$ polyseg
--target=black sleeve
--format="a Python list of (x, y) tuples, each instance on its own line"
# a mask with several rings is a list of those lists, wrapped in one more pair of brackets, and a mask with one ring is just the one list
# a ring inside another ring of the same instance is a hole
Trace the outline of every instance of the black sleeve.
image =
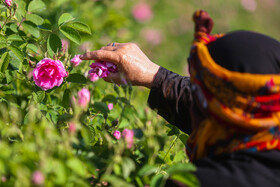
[(190, 134), (191, 130), (191, 119), (190, 115), (191, 111), (192, 99), (190, 84), (190, 78), (181, 76), (166, 69), (161, 66), (153, 82), (151, 90), (149, 95), (148, 102), (149, 106), (156, 111), (171, 124), (177, 126), (181, 130), (189, 134)]

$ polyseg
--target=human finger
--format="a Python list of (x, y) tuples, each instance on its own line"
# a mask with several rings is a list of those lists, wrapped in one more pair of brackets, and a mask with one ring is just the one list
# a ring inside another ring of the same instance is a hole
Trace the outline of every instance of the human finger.
[(105, 46), (100, 49), (102, 50), (113, 51), (117, 49), (117, 47), (113, 46)]
[(115, 72), (117, 73), (111, 73), (106, 77), (103, 78), (103, 80), (107, 81), (105, 82), (110, 82), (118, 84), (120, 83), (120, 77), (121, 77), (119, 72)]
[(107, 46), (119, 46), (123, 44), (121, 43), (114, 42), (107, 44)]
[(116, 53), (112, 51), (102, 50), (98, 50), (94, 51), (88, 52), (80, 56), (80, 59), (85, 60), (97, 60), (104, 61), (115, 62), (119, 62), (119, 55)]

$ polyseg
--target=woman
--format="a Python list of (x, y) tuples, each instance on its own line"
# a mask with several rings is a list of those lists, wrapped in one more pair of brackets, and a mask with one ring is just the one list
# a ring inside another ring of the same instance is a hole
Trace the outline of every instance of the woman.
[[(114, 63), (118, 66), (119, 72), (110, 74), (105, 80), (109, 82), (121, 83), (120, 74), (124, 74), (125, 78), (134, 85), (147, 87), (151, 89), (148, 101), (149, 105), (168, 121), (190, 135), (186, 146), (189, 158), (197, 167), (196, 175), (203, 186), (280, 186), (280, 129), (280, 43), (272, 38), (257, 33), (245, 31), (234, 32), (223, 35), (210, 35), (213, 25), (213, 21), (205, 11), (196, 11), (194, 15), (195, 27), (195, 39), (190, 53), (189, 62), (190, 77), (184, 77), (165, 69), (150, 61), (137, 45), (130, 43), (113, 43), (96, 51), (84, 54), (81, 58), (87, 60), (109, 61)], [(167, 181), (167, 186), (176, 185), (171, 181)]]

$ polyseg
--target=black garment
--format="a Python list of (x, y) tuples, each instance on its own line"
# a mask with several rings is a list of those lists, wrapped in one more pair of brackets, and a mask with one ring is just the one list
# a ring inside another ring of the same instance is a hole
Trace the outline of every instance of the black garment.
[[(206, 186), (207, 187), (251, 187), (280, 187), (280, 151), (274, 150), (272, 151), (250, 153), (246, 152), (238, 152), (221, 155), (211, 158), (207, 157), (196, 161), (194, 163), (197, 167), (197, 171), (195, 174), (200, 182), (202, 187)], [(188, 77), (184, 77), (169, 71), (161, 67), (154, 80), (148, 100), (149, 106), (153, 109), (157, 110), (159, 114), (163, 117), (170, 123), (176, 126), (186, 133), (190, 133), (192, 128), (192, 123), (196, 123), (199, 117), (203, 118), (203, 117), (196, 108), (192, 97), (190, 80)], [(166, 186), (176, 186), (176, 184), (169, 181)]]

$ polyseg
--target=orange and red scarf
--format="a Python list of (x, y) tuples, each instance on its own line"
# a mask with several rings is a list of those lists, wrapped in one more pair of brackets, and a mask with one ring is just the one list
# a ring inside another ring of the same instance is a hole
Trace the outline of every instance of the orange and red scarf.
[[(210, 35), (210, 32), (202, 32), (198, 29), (196, 29), (195, 39), (191, 51), (189, 62), (192, 86), (199, 105), (208, 117), (193, 131), (188, 140), (187, 145), (190, 151), (188, 153), (191, 160), (199, 159), (205, 156), (212, 156), (223, 153), (227, 153), (241, 150), (254, 151), (262, 151), (276, 149), (280, 150), (280, 75), (272, 74), (262, 75), (264, 74), (252, 74), (248, 73), (234, 72), (224, 68), (216, 63), (212, 58), (208, 50), (207, 45), (223, 35), (224, 34), (214, 35)], [(194, 15), (195, 19), (199, 19), (199, 17), (207, 15), (205, 11), (197, 11)]]

